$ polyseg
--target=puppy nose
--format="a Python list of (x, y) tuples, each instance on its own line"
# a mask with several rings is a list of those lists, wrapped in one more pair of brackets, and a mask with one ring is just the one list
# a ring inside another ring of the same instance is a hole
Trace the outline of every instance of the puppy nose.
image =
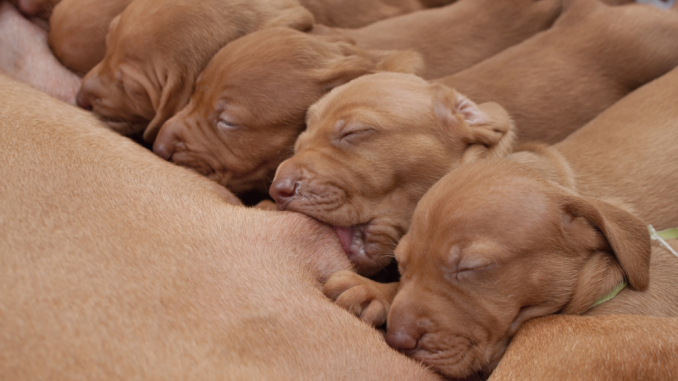
[(76, 102), (78, 106), (79, 107), (86, 110), (91, 111), (92, 109), (92, 105), (87, 94), (84, 93), (82, 89), (77, 93), (76, 98)]
[(167, 122), (161, 129), (158, 134), (153, 145), (153, 152), (158, 156), (166, 160), (170, 160), (173, 154), (175, 153), (177, 144), (177, 139), (174, 133), (172, 133), (169, 129), (165, 128), (167, 126)]
[(298, 183), (296, 179), (290, 178), (281, 178), (274, 181), (269, 190), (269, 194), (276, 202), (278, 210), (285, 210), (290, 202), (297, 196), (297, 191)]
[(414, 331), (388, 329), (386, 336), (386, 340), (389, 346), (397, 350), (412, 350), (416, 348), (420, 335), (416, 335)]

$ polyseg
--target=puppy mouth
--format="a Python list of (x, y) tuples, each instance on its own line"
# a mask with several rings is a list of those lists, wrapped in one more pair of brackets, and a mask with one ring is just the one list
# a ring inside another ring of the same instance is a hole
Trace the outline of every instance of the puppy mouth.
[(335, 227), (335, 230), (340, 239), (343, 248), (349, 259), (353, 262), (359, 262), (361, 258), (366, 257), (365, 240), (365, 225), (356, 225), (348, 227)]
[(373, 276), (386, 267), (391, 261), (393, 256), (387, 253), (388, 250), (382, 242), (379, 242), (379, 235), (375, 236), (375, 232), (372, 231), (374, 227), (370, 222), (364, 224), (347, 227), (343, 227), (333, 226), (340, 240), (343, 248), (349, 260), (352, 262), (359, 274), (366, 276)]

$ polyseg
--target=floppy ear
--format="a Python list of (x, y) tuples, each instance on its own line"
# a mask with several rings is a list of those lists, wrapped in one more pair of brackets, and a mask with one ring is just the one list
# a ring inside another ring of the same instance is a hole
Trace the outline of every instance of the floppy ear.
[(326, 44), (332, 44), (332, 48), (336, 53), (332, 58), (328, 58), (324, 67), (318, 73), (319, 82), (324, 85), (327, 91), (344, 84), (358, 77), (382, 71), (391, 71), (407, 73), (416, 73), (423, 67), (423, 61), (418, 53), (407, 51), (372, 51), (359, 48), (353, 45), (347, 37), (340, 35), (316, 36)]
[(153, 143), (160, 129), (165, 122), (177, 113), (188, 104), (194, 85), (194, 81), (186, 78), (182, 78), (177, 75), (170, 75), (167, 82), (162, 91), (159, 104), (156, 110), (155, 116), (151, 121), (143, 134), (143, 139), (148, 143)]
[(276, 27), (287, 27), (303, 31), (308, 31), (312, 29), (315, 23), (314, 16), (305, 8), (299, 5), (294, 5), (294, 6), (278, 11), (279, 15), (266, 22), (261, 29)]
[(425, 63), (421, 55), (413, 51), (407, 50), (401, 51), (371, 51), (373, 58), (377, 65), (377, 69), (380, 71), (384, 71), (418, 75), (423, 72)]
[(433, 94), (433, 109), (436, 117), (444, 130), (456, 139), (461, 139), (466, 146), (461, 160), (462, 164), (469, 163), (482, 158), (502, 158), (511, 152), (515, 138), (514, 125), (507, 113), (502, 107), (495, 103), (485, 103), (479, 106), (465, 96), (441, 84), (433, 84), (432, 88)]
[(569, 245), (576, 249), (593, 252), (580, 271), (572, 299), (562, 312), (579, 314), (588, 310), (595, 301), (609, 292), (625, 278), (634, 289), (641, 291), (646, 290), (649, 285), (649, 271), (651, 251), (651, 242), (645, 223), (626, 211), (602, 201), (587, 199), (573, 194), (563, 195), (563, 231)]

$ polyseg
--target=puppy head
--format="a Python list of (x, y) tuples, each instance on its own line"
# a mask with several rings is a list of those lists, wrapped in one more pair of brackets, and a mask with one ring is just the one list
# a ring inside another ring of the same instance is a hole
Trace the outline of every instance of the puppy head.
[(66, 66), (77, 73), (85, 74), (104, 58), (106, 50), (105, 39), (110, 22), (125, 9), (132, 0), (119, 0), (102, 2), (98, 0), (62, 0), (55, 9), (50, 19), (49, 44), (57, 58)]
[[(154, 144), (154, 152), (164, 158), (207, 175), (236, 192), (258, 189), (267, 190), (276, 168), (286, 158), (292, 154), (294, 142), (305, 126), (305, 117), (308, 107), (333, 88), (364, 74), (396, 67), (405, 70), (411, 54), (407, 52), (362, 51), (343, 38), (311, 36), (289, 28), (272, 28), (247, 35), (226, 46), (215, 55), (200, 76), (189, 105), (162, 127)], [(412, 70), (417, 67), (419, 57), (415, 56)]]
[(143, 133), (144, 141), (153, 142), (162, 124), (186, 106), (194, 89), (195, 80), (209, 60), (224, 45), (246, 34), (262, 28), (284, 25), (305, 29), (311, 28), (313, 17), (295, 2), (283, 1), (272, 7), (267, 0), (237, 1), (209, 0), (197, 2), (190, 0), (173, 0), (171, 6), (156, 0), (133, 1), (119, 17), (112, 21), (106, 38), (107, 48), (105, 57), (83, 80), (82, 88), (77, 98), (80, 105), (85, 108), (90, 108), (105, 119), (122, 125), (111, 124), (114, 128), (124, 133)]
[(503, 157), (510, 150), (513, 139), (513, 127), (506, 112), (495, 104), (477, 105), (455, 91), (440, 85), (433, 85), (413, 75), (381, 73), (362, 77), (334, 90), (308, 110), (308, 129), (300, 135), (295, 147), (295, 155), (280, 165), (270, 192), (280, 208), (304, 213), (336, 227), (347, 254), (362, 275), (373, 275), (392, 260), (395, 245), (409, 227), (409, 222), (416, 203), (429, 187), (450, 170), (462, 162), (495, 156)]
[(566, 189), (543, 180), (538, 173), (507, 159), (493, 159), (462, 166), (446, 176), (423, 197), (414, 214), (411, 228), (396, 250), (401, 276), (401, 288), (392, 305), (388, 320), (387, 343), (451, 377), (465, 377), (475, 372), (492, 370), (501, 358), (510, 340), (522, 323), (531, 318), (555, 313), (582, 314), (626, 277), (633, 288), (643, 291), (649, 284), (650, 240), (644, 223), (628, 213), (611, 205), (578, 196)]

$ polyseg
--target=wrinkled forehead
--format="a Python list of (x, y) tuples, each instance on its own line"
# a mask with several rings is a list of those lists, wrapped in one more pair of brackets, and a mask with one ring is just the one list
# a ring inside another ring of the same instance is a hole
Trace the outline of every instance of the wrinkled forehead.
[(468, 164), (450, 173), (426, 193), (415, 210), (411, 230), (412, 234), (428, 235), (430, 240), (453, 239), (457, 237), (476, 237), (495, 240), (509, 244), (519, 238), (528, 239), (532, 237), (537, 238), (552, 231), (559, 224), (561, 216), (559, 207), (551, 195), (549, 184), (541, 180), (534, 174), (521, 168), (516, 168), (506, 159), (488, 160), (480, 165)]
[(323, 123), (329, 120), (335, 121), (341, 119), (349, 123), (354, 120), (358, 121), (362, 118), (377, 119), (389, 121), (398, 120), (405, 123), (413, 123), (424, 115), (430, 114), (432, 97), (429, 83), (413, 75), (390, 73), (381, 73), (361, 77), (333, 90), (310, 108), (307, 115), (308, 127), (310, 131), (323, 127)]

